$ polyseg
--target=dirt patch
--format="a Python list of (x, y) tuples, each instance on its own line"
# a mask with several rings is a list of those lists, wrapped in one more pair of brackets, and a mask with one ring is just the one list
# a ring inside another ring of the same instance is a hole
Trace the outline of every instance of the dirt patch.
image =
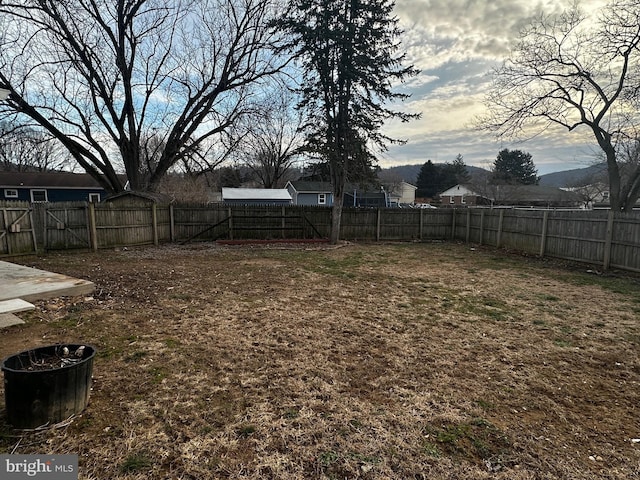
[(94, 365), (94, 387), (88, 409), (65, 427), (31, 434), (12, 430), (0, 410), (0, 448), (5, 453), (79, 453), (81, 478), (237, 478), (270, 479), (333, 478), (399, 479), (489, 478), (506, 479), (628, 479), (640, 477), (640, 355), (640, 283), (634, 275), (617, 276), (463, 245), (447, 244), (342, 245), (340, 249), (322, 245), (219, 246), (203, 244), (22, 258), (20, 263), (93, 281), (98, 287), (93, 297), (60, 299), (37, 303), (37, 310), (21, 315), (27, 324), (2, 330), (1, 356), (51, 343), (92, 344), (99, 350)]

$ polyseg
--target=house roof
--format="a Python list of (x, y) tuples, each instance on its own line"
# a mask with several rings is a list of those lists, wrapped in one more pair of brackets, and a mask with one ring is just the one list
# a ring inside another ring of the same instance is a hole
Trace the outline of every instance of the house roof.
[[(579, 202), (581, 199), (579, 195), (574, 192), (564, 190), (554, 187), (535, 185), (519, 185), (515, 189), (510, 185), (498, 186), (497, 197), (518, 201), (541, 202)], [(499, 191), (502, 186), (502, 192)]]
[(93, 177), (88, 174), (65, 172), (0, 172), (0, 187), (37, 187), (41, 188), (45, 187), (52, 188), (90, 188), (103, 189)]
[[(459, 184), (441, 193), (444, 196), (476, 195), (499, 201), (524, 202), (556, 202), (554, 203), (563, 202), (568, 203), (581, 201), (580, 197), (577, 193), (560, 189), (555, 187), (536, 185), (489, 185), (484, 189), (471, 184)], [(479, 193), (483, 190), (485, 193)]]
[(236, 188), (222, 187), (222, 195), (223, 201), (232, 200), (260, 200), (283, 201), (289, 201), (292, 199), (288, 189), (268, 189), (246, 188)]
[[(299, 193), (333, 193), (332, 184), (329, 182), (303, 181), (290, 181), (289, 184)], [(345, 194), (352, 194), (354, 191), (361, 195), (365, 193), (370, 194), (376, 194), (381, 193), (380, 188), (374, 188), (372, 189), (360, 186), (356, 184), (347, 184), (345, 187)]]
[(332, 186), (330, 182), (306, 181), (291, 181), (287, 182), (298, 192), (311, 193), (332, 193)]
[(458, 184), (440, 193), (441, 196), (455, 196), (468, 195), (472, 195), (483, 196), (477, 192), (477, 188), (470, 184)]

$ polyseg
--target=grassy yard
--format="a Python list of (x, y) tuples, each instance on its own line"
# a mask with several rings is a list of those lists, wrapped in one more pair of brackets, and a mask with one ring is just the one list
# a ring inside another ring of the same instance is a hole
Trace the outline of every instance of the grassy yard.
[(584, 266), (563, 265), (465, 245), (442, 243), (339, 246), (217, 246), (209, 244), (19, 258), (16, 262), (91, 280), (98, 286), (93, 297), (59, 299), (38, 303), (35, 311), (22, 315), (27, 324), (0, 331), (2, 358), (22, 350), (52, 343), (90, 343), (98, 348), (89, 407), (68, 425), (37, 432), (19, 432), (8, 427), (4, 410), (0, 407), (0, 453), (74, 453), (80, 455), (80, 479), (308, 479), (640, 479), (640, 408), (640, 282), (637, 276), (600, 274)]

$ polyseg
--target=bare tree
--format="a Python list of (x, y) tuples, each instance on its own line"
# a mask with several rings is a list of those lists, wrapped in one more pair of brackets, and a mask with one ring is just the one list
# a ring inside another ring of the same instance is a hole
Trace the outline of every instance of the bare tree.
[[(275, 13), (272, 0), (14, 0), (0, 2), (0, 83), (12, 91), (4, 105), (20, 118), (27, 118), (44, 128), (67, 148), (75, 161), (110, 191), (120, 191), (125, 187), (115, 171), (123, 167), (133, 190), (155, 190), (163, 176), (175, 163), (198, 157), (204, 163), (218, 136), (247, 112), (247, 102), (254, 85), (281, 70), (288, 60), (271, 53), (278, 36), (266, 26)], [(150, 138), (157, 142), (151, 165), (145, 156)]]
[[(487, 97), (488, 116), (478, 119), (479, 127), (495, 131), (498, 136), (525, 137), (533, 136), (554, 125), (564, 127), (570, 132), (580, 128), (589, 129), (606, 158), (610, 189), (611, 208), (620, 211), (631, 210), (640, 195), (640, 169), (637, 164), (631, 169), (624, 152), (640, 138), (639, 92), (640, 80), (640, 3), (630, 0), (614, 0), (600, 12), (597, 22), (593, 23), (575, 7), (558, 17), (540, 17), (525, 30), (511, 57), (495, 72), (493, 84)], [(626, 174), (621, 171), (621, 163), (627, 163)]]
[(61, 170), (69, 166), (71, 162), (68, 152), (64, 151), (54, 139), (37, 129), (14, 125), (3, 121), (0, 125), (0, 171), (15, 171), (20, 172), (35, 171), (39, 172)]
[(238, 152), (240, 156), (239, 160), (251, 170), (253, 174), (264, 188), (282, 188), (288, 179), (288, 175), (301, 156), (301, 152), (305, 139), (302, 130), (304, 122), (302, 112), (295, 109), (296, 100), (294, 94), (284, 86), (276, 86), (267, 96), (254, 114), (246, 119), (245, 132), (241, 141), (241, 147)]

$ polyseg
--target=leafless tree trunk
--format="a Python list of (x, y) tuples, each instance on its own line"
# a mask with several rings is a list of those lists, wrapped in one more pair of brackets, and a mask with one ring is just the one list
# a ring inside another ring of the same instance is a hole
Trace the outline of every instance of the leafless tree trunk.
[[(175, 164), (187, 158), (199, 157), (205, 163), (218, 135), (246, 113), (251, 89), (263, 79), (280, 71), (288, 60), (270, 54), (279, 37), (267, 27), (267, 22), (275, 13), (271, 0), (52, 0), (7, 0), (0, 4), (0, 82), (11, 89), (9, 100), (2, 103), (20, 118), (26, 118), (43, 127), (66, 147), (77, 162), (109, 191), (122, 191), (125, 182), (115, 173), (124, 168), (132, 189), (154, 190), (165, 173)], [(144, 163), (145, 141), (156, 138), (162, 149), (155, 152), (153, 166)]]
[(589, 130), (604, 154), (607, 165), (612, 209), (620, 211), (631, 210), (640, 195), (640, 168), (622, 176), (621, 164), (624, 160), (624, 149), (640, 138), (639, 92), (640, 78), (640, 4), (630, 0), (614, 0), (603, 9), (595, 26), (576, 7), (558, 17), (541, 17), (522, 33), (522, 38), (511, 57), (495, 72), (493, 86), (487, 98), (488, 115), (478, 119), (478, 126), (495, 132), (500, 136), (529, 138), (553, 126), (560, 126), (571, 132), (579, 128)]

